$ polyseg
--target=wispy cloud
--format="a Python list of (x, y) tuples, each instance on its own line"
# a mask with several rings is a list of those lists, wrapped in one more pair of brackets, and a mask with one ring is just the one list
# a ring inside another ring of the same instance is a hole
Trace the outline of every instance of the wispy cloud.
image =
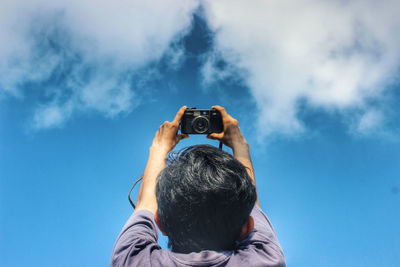
[(384, 119), (382, 113), (378, 111), (372, 109), (362, 115), (359, 121), (359, 123), (357, 129), (360, 132), (367, 132), (374, 129), (377, 125), (381, 124), (383, 119)]
[(33, 90), (39, 85), (45, 100), (39, 104), (33, 115), (33, 127), (37, 129), (60, 126), (76, 112), (96, 111), (111, 117), (131, 110), (139, 102), (134, 89), (136, 84), (141, 82), (134, 73), (165, 56), (171, 57), (171, 62), (178, 65), (182, 54), (177, 47), (172, 45), (174, 40), (186, 32), (190, 28), (193, 11), (197, 8), (198, 2), (193, 0), (137, 1), (120, 0), (114, 1), (99, 0), (94, 2), (89, 0), (56, 1), (44, 0), (23, 1), (19, 0), (2, 0), (0, 12), (0, 89), (0, 96), (12, 95), (23, 98), (27, 90)]
[[(358, 119), (355, 128), (359, 131), (370, 131), (381, 124), (383, 115), (376, 104), (389, 84), (393, 82), (396, 74), (399, 70), (400, 54), (400, 36), (398, 32), (400, 25), (400, 2), (396, 0), (377, 1), (367, 0), (338, 1), (301, 0), (297, 1), (281, 0), (277, 1), (209, 0), (205, 2), (206, 18), (211, 28), (215, 33), (215, 51), (207, 62), (203, 71), (205, 79), (210, 82), (214, 79), (223, 79), (231, 72), (236, 74), (242, 72), (245, 80), (258, 104), (259, 114), (258, 126), (261, 136), (276, 133), (293, 134), (305, 129), (298, 115), (299, 100), (320, 109), (340, 111), (348, 117), (351, 111), (357, 110)], [(227, 67), (223, 68), (216, 66), (215, 56), (227, 62)]]

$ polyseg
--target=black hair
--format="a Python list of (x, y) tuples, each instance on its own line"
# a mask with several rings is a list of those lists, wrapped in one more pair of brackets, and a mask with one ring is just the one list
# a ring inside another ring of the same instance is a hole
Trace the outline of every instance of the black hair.
[(169, 155), (166, 168), (161, 171), (157, 179), (156, 193), (160, 223), (169, 240), (168, 246), (175, 252), (183, 253), (196, 252), (203, 250), (234, 250), (235, 243), (238, 239), (243, 225), (248, 219), (256, 199), (256, 189), (245, 167), (230, 154), (209, 145), (195, 145)]

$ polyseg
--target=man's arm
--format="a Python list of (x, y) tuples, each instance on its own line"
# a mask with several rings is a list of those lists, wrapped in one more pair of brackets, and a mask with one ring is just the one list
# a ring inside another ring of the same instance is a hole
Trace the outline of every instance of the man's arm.
[[(168, 152), (171, 151), (180, 140), (189, 136), (177, 133), (179, 122), (186, 108), (182, 107), (178, 112), (175, 118), (172, 122), (165, 121), (156, 133), (149, 151), (149, 158), (144, 173), (142, 183), (140, 187), (135, 211), (126, 223), (115, 244), (112, 256), (111, 266), (149, 266), (150, 254), (159, 253), (160, 248), (157, 242), (157, 230), (154, 215), (157, 210), (157, 204), (155, 192), (156, 186), (156, 178), (165, 166), (165, 162)], [(155, 266), (161, 266), (160, 257), (151, 259)]]
[(157, 210), (157, 202), (155, 193), (156, 189), (156, 179), (158, 175), (165, 167), (165, 162), (167, 155), (176, 145), (179, 141), (190, 136), (183, 134), (177, 134), (179, 126), (179, 123), (186, 109), (184, 105), (178, 112), (172, 122), (165, 121), (156, 133), (149, 151), (149, 158), (144, 172), (143, 179), (139, 190), (136, 208), (136, 211), (143, 210), (148, 210), (154, 214)]
[[(224, 127), (224, 131), (222, 133), (218, 133), (208, 134), (207, 138), (221, 141), (225, 145), (231, 148), (233, 152), (234, 158), (240, 162), (246, 167), (247, 171), (253, 182), (254, 186), (256, 186), (254, 171), (252, 164), (250, 155), (249, 146), (245, 138), (241, 133), (238, 121), (229, 115), (226, 110), (222, 107), (218, 105), (211, 107), (221, 112)], [(256, 203), (260, 207), (257, 196)]]
[[(266, 215), (262, 211), (257, 197), (256, 203), (250, 215), (254, 220), (254, 230), (244, 239), (239, 242), (238, 247), (243, 249), (246, 248), (244, 253), (248, 256), (249, 248), (252, 247), (255, 258), (259, 254), (265, 258), (264, 264), (267, 266), (285, 266), (285, 261), (283, 253), (272, 226)], [(249, 146), (241, 132), (239, 126), (238, 121), (229, 115), (223, 107), (217, 106), (212, 107), (220, 111), (223, 119), (224, 126), (224, 130), (222, 133), (210, 134), (207, 138), (218, 140), (232, 149), (234, 157), (244, 165), (247, 169), (247, 171), (252, 180), (254, 185), (256, 185), (255, 177), (250, 155)], [(242, 253), (240, 249), (238, 253)]]

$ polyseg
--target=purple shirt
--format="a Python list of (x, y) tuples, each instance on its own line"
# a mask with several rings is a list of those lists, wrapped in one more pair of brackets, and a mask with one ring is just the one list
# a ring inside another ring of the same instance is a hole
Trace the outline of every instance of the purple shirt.
[(284, 256), (271, 224), (266, 216), (256, 204), (250, 215), (254, 218), (254, 229), (248, 237), (237, 243), (235, 250), (227, 251), (213, 251), (207, 250), (195, 253), (184, 254), (162, 249), (157, 243), (158, 235), (153, 213), (145, 210), (134, 212), (128, 220), (119, 236), (115, 245), (112, 257), (111, 266), (214, 266), (265, 266), (284, 267), (285, 263)]

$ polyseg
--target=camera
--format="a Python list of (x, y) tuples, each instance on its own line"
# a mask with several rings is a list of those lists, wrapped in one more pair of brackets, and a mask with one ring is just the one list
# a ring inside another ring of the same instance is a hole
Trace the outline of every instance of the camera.
[(181, 123), (181, 133), (186, 134), (202, 134), (219, 133), (223, 131), (223, 123), (221, 113), (215, 109), (207, 110), (192, 108), (187, 108), (182, 118)]

